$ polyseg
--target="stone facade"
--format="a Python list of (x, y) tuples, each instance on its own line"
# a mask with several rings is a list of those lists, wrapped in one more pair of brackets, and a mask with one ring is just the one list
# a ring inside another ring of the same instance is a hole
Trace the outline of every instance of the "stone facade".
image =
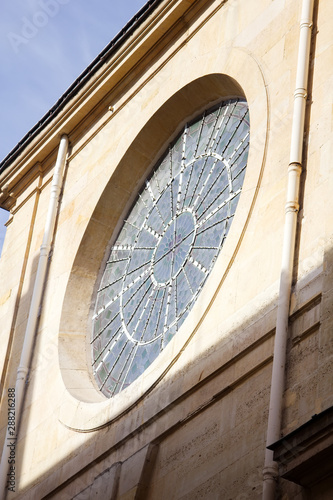
[[(52, 177), (61, 134), (68, 134), (70, 146), (52, 249), (16, 447), (16, 492), (8, 492), (8, 498), (31, 499), (214, 499), (233, 500), (261, 498), (283, 236), (286, 193), (301, 8), (301, 0), (168, 0), (152, 2), (154, 8), (141, 18), (53, 114), (1, 169), (2, 206), (11, 211), (0, 265), (1, 279), (0, 303), (1, 417), (1, 444), (4, 440), (8, 419), (8, 392), (15, 384), (50, 196)], [(108, 400), (96, 388), (90, 365), (90, 332), (96, 285), (107, 250), (153, 165), (184, 124), (222, 98), (245, 97), (249, 105), (251, 137), (247, 171), (240, 201), (227, 240), (203, 291), (178, 334), (145, 373), (126, 390)], [(333, 210), (332, 121), (333, 5), (331, 0), (315, 1), (304, 141), (300, 201), (290, 313), (286, 379), (283, 406), (280, 450), (293, 450), (288, 459), (280, 460), (279, 499), (332, 498), (332, 477), (320, 476), (321, 461), (332, 444), (332, 396)], [(323, 415), (315, 431), (321, 444), (320, 458), (304, 440), (301, 425), (310, 425), (315, 414)], [(304, 474), (293, 474), (293, 459), (306, 466), (310, 458), (315, 479), (304, 483)], [(297, 431), (297, 446), (287, 438)]]

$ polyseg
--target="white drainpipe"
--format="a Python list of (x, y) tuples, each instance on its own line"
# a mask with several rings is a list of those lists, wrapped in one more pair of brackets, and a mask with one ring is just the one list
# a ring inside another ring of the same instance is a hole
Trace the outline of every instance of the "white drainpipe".
[(32, 350), (34, 342), (39, 310), (41, 303), (43, 290), (45, 282), (49, 254), (53, 237), (58, 205), (60, 192), (63, 180), (63, 176), (69, 144), (67, 135), (62, 135), (60, 142), (51, 188), (51, 192), (48, 211), (43, 240), (40, 250), (38, 265), (24, 339), (19, 366), (17, 372), (17, 376), (15, 388), (15, 434), (13, 436), (8, 425), (4, 444), (0, 468), (0, 498), (6, 498), (9, 467), (10, 449), (9, 443), (16, 443), (17, 435), (17, 430), (20, 420), (28, 373), (32, 355)]
[[(287, 199), (285, 209), (285, 221), (279, 297), (278, 305), (271, 388), (266, 444), (268, 446), (281, 438), (281, 420), (285, 379), (286, 348), (288, 335), (289, 314), (296, 233), (297, 218), (299, 209), (298, 199), (299, 195), (300, 177), (302, 170), (302, 153), (308, 76), (314, 0), (303, 0), (300, 28), (299, 50), (297, 66), (296, 87), (294, 94), (294, 108), (291, 139), (290, 161), (288, 171)], [(266, 449), (264, 470), (263, 500), (274, 500), (278, 474), (278, 464), (273, 461), (273, 451)]]

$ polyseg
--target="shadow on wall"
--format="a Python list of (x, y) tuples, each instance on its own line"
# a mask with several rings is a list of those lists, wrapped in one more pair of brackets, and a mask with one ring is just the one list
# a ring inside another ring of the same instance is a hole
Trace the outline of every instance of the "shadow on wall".
[[(45, 383), (51, 383), (49, 368), (55, 360), (57, 347), (44, 342), (42, 332), (37, 335), (16, 457), (17, 475), (17, 491), (25, 491), (39, 483), (34, 493), (35, 498), (55, 498), (83, 500), (105, 491), (113, 498), (119, 498), (130, 490), (136, 491), (138, 499), (163, 498), (194, 498), (201, 493), (206, 499), (225, 492), (225, 498), (232, 493), (233, 500), (258, 498), (261, 491), (261, 470), (263, 466), (276, 309), (276, 303), (271, 303), (248, 318), (245, 325), (241, 324), (220, 337), (213, 349), (197, 353), (188, 365), (180, 369), (176, 366), (142, 402), (108, 426), (85, 436), (83, 445), (74, 445), (82, 435), (65, 428), (53, 414), (53, 404), (39, 401), (39, 387)], [(324, 274), (321, 268), (315, 269), (297, 285), (297, 292), (306, 305), (299, 303), (291, 317), (283, 430), (287, 432), (309, 420), (313, 414), (328, 407), (332, 402), (328, 385), (330, 337), (332, 319), (329, 313), (333, 305), (333, 250), (327, 249), (324, 259)], [(22, 324), (14, 339), (9, 372), (14, 374), (24, 329)], [(23, 462), (26, 471), (28, 462), (35, 464), (40, 460), (39, 475), (33, 470), (29, 479), (20, 475)], [(282, 480), (280, 484), (281, 493), (296, 494), (300, 491), (298, 486)], [(52, 433), (59, 438), (41, 442), (41, 436), (45, 436), (45, 429), (52, 420)], [(42, 432), (34, 425), (34, 415), (39, 407), (45, 417), (40, 424)], [(72, 439), (73, 445), (69, 454), (65, 445)], [(50, 387), (49, 398), (59, 397)], [(52, 453), (64, 457), (53, 462)], [(321, 291), (313, 295), (322, 279)], [(222, 332), (225, 326), (222, 320), (218, 329)]]

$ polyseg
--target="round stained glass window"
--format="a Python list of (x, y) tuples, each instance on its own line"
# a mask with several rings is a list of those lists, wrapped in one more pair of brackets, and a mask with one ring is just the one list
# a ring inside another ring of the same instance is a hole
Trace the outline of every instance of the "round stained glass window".
[(231, 224), (240, 195), (246, 168), (249, 142), (249, 116), (246, 100), (234, 99), (222, 103), (186, 125), (176, 141), (172, 143), (155, 168), (124, 223), (116, 241), (111, 250), (98, 291), (93, 319), (92, 348), (92, 361), (95, 377), (100, 389), (109, 398), (127, 387), (144, 372), (176, 334), (196, 301), (223, 245)]

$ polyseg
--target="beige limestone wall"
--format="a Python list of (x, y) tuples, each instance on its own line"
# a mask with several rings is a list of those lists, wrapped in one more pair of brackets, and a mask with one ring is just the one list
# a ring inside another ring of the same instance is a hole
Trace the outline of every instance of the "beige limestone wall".
[[(106, 98), (114, 110), (104, 106), (74, 129), (52, 257), (31, 369), (17, 451), (18, 498), (108, 498), (191, 498), (260, 498), (265, 441), (284, 216), (284, 208), (298, 42), (300, 2), (288, 0), (230, 0), (226, 2), (186, 2), (193, 7), (146, 55), (149, 65), (143, 59)], [(199, 301), (178, 335), (154, 365), (129, 390), (108, 401), (95, 390), (88, 365), (90, 353), (87, 343), (95, 283), (108, 241), (120, 224), (150, 168), (183, 124), (220, 97), (244, 93), (250, 105), (251, 145), (248, 171), (239, 208), (222, 255)], [(331, 182), (332, 120), (330, 94), (333, 50), (329, 19), (333, 7), (329, 0), (318, 3), (311, 67), (311, 92), (309, 97), (301, 211), (297, 247), (283, 429), (284, 435), (332, 404), (331, 367), (332, 237)], [(1, 358), (6, 368), (5, 387), (14, 385), (40, 243), (46, 216), (55, 151), (40, 158), (42, 174), (16, 186), (17, 196), (0, 263), (2, 277), (0, 298), (1, 336)], [(282, 481), (281, 488), (286, 498), (297, 498), (299, 488)], [(238, 82), (223, 78), (206, 76), (225, 73)], [(154, 389), (150, 389), (165, 369), (169, 370)], [(2, 440), (6, 425), (6, 412), (2, 412)], [(11, 349), (6, 348), (11, 334), (13, 339)], [(22, 288), (16, 305), (20, 279)]]

